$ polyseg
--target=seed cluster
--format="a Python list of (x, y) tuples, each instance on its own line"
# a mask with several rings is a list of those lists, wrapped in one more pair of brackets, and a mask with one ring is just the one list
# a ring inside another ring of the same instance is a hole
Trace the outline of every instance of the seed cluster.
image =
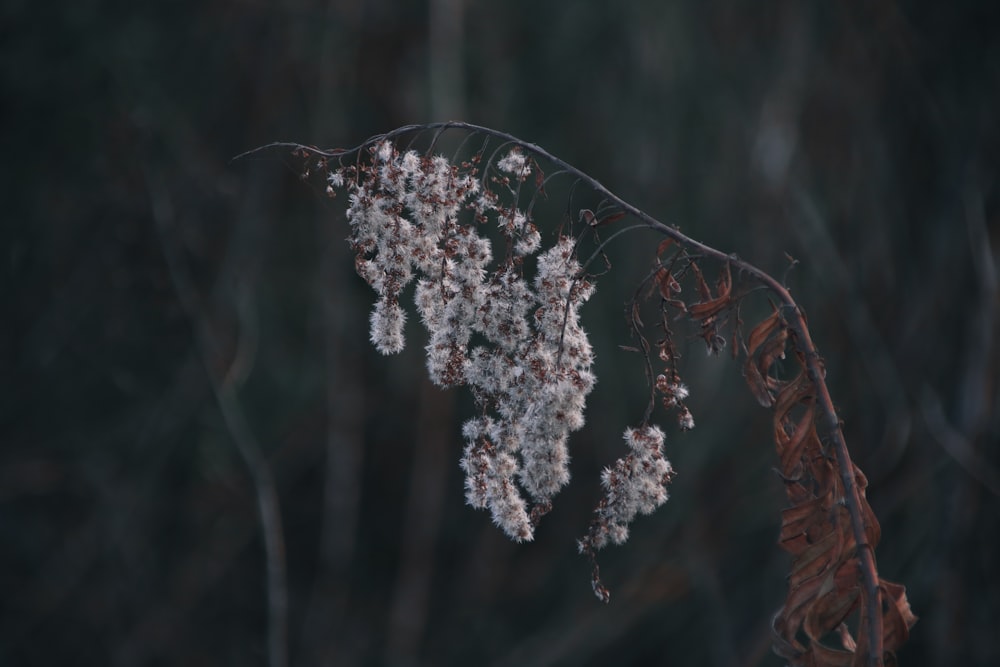
[[(465, 475), (466, 501), (474, 507), (489, 510), (495, 523), (515, 541), (532, 540), (537, 519), (551, 507), (551, 499), (569, 480), (568, 435), (584, 425), (585, 400), (595, 384), (593, 352), (578, 312), (595, 290), (577, 259), (575, 239), (560, 235), (547, 250), (529, 212), (517, 206), (518, 189), (539, 167), (516, 146), (492, 164), (482, 164), (479, 157), (457, 165), (443, 157), (400, 151), (388, 140), (371, 145), (367, 158), (328, 172), (329, 190), (347, 189), (349, 196), (348, 217), (357, 273), (378, 293), (370, 319), (370, 337), (377, 350), (388, 355), (404, 349), (406, 312), (400, 303), (402, 291), (413, 281), (415, 310), (429, 333), (425, 359), (431, 380), (440, 387), (468, 386), (482, 412), (462, 426), (466, 443), (461, 463)], [(666, 500), (670, 466), (662, 454), (663, 433), (652, 426), (625, 432), (631, 452), (603, 474), (607, 496), (596, 512), (601, 529), (585, 539), (589, 550), (624, 541), (628, 525), (637, 512), (648, 512)], [(488, 231), (493, 226), (506, 243), (506, 252), (496, 262)], [(526, 276), (525, 263), (534, 260), (534, 272)]]

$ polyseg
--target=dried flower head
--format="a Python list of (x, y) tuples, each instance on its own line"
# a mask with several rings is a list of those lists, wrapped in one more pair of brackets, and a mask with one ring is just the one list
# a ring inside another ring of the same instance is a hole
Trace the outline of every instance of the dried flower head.
[(667, 486), (673, 474), (673, 469), (663, 454), (664, 434), (657, 426), (626, 429), (624, 436), (631, 452), (603, 471), (601, 480), (606, 494), (595, 512), (596, 516), (588, 535), (577, 544), (582, 553), (592, 553), (605, 547), (609, 542), (620, 544), (628, 538), (628, 526), (639, 513), (648, 514), (668, 500)]
[[(576, 239), (561, 234), (547, 250), (528, 210), (517, 206), (518, 187), (533, 170), (533, 161), (517, 146), (497, 161), (492, 179), (478, 178), (477, 162), (454, 165), (445, 158), (398, 151), (391, 141), (380, 141), (369, 147), (370, 158), (330, 172), (327, 187), (348, 189), (348, 216), (357, 272), (378, 294), (370, 320), (370, 337), (378, 352), (391, 355), (404, 349), (406, 313), (400, 304), (403, 291), (415, 279), (414, 306), (429, 335), (425, 357), (430, 378), (441, 387), (467, 385), (483, 413), (464, 424), (465, 449), (461, 461), (468, 505), (491, 512), (493, 521), (514, 541), (533, 540), (536, 522), (551, 506), (552, 497), (570, 480), (568, 434), (584, 426), (585, 399), (595, 385), (593, 350), (580, 320), (580, 309), (596, 288), (578, 261)], [(605, 493), (588, 536), (579, 542), (581, 551), (591, 554), (610, 543), (624, 543), (635, 515), (649, 512), (665, 502), (672, 468), (663, 455), (663, 432), (649, 424), (624, 432), (630, 452), (601, 475)], [(677, 409), (681, 428), (693, 427), (693, 419), (683, 402), (689, 391), (670, 367), (654, 384), (666, 407)], [(496, 228), (507, 242), (505, 258), (495, 262), (492, 242), (480, 232)], [(525, 276), (525, 261), (535, 256), (533, 276)], [(595, 592), (604, 600), (608, 593), (595, 577)]]
[[(586, 395), (594, 388), (593, 352), (579, 317), (579, 309), (595, 291), (576, 258), (575, 239), (561, 235), (553, 246), (538, 255), (533, 280), (524, 277), (523, 261), (541, 251), (541, 236), (525, 209), (501, 203), (501, 196), (483, 187), (473, 168), (458, 168), (443, 157), (420, 156), (412, 150), (401, 154), (390, 141), (381, 141), (370, 148), (372, 158), (330, 173), (327, 184), (349, 189), (348, 217), (358, 273), (379, 295), (372, 313), (370, 337), (377, 350), (387, 355), (403, 350), (405, 315), (399, 301), (404, 288), (417, 278), (414, 300), (419, 318), (428, 331), (427, 366), (431, 379), (441, 387), (468, 385), (487, 415), (469, 421), (464, 428), (466, 447), (462, 461), (469, 505), (490, 510), (496, 523), (514, 540), (531, 540), (535, 521), (550, 504), (550, 500), (569, 480), (568, 433), (583, 427)], [(492, 217), (513, 251), (495, 266), (491, 241), (479, 233), (478, 225)], [(495, 163), (498, 170), (522, 179), (532, 172), (531, 160), (516, 147)], [(531, 512), (522, 493), (534, 504)]]

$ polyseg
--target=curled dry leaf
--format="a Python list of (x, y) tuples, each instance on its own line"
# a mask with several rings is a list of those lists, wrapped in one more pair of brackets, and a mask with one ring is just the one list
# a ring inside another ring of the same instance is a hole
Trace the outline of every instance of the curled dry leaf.
[(674, 242), (674, 239), (670, 237), (666, 237), (659, 243), (657, 248), (656, 255), (659, 259)]
[[(795, 347), (787, 325), (777, 310), (755, 327), (747, 337), (744, 374), (752, 393), (762, 405), (772, 408), (775, 445), (790, 507), (784, 510), (778, 544), (792, 556), (788, 595), (773, 621), (774, 651), (792, 664), (819, 667), (860, 667), (866, 663), (871, 642), (869, 617), (871, 608), (882, 608), (881, 643), (887, 660), (893, 653), (906, 639), (910, 628), (917, 620), (910, 610), (903, 586), (879, 578), (877, 591), (865, 586), (858, 549), (874, 549), (880, 538), (880, 527), (865, 496), (867, 481), (859, 469), (848, 460), (858, 499), (849, 501), (837, 457), (826, 450), (817, 430), (816, 388), (810, 378), (803, 355)], [(789, 343), (800, 371), (789, 381), (778, 380), (771, 368), (777, 359), (785, 357)], [(859, 502), (866, 544), (858, 546), (847, 503)], [(856, 610), (859, 616), (852, 633), (849, 619)], [(839, 637), (840, 648), (828, 645), (829, 640)]]
[(702, 302), (690, 305), (689, 311), (695, 320), (703, 320), (716, 315), (733, 305), (731, 271), (727, 263), (723, 272), (720, 276), (717, 286), (717, 293), (714, 297), (696, 263), (692, 265), (702, 298)]
[(727, 263), (717, 283), (716, 294), (713, 294), (696, 262), (691, 262), (690, 267), (694, 275), (702, 301), (687, 306), (687, 312), (691, 318), (698, 322), (701, 328), (701, 336), (705, 341), (710, 353), (718, 353), (725, 345), (725, 338), (720, 335), (720, 315), (725, 311), (733, 307), (737, 302), (732, 293), (732, 280), (730, 268)]
[(656, 282), (662, 299), (668, 302), (674, 301), (674, 294), (681, 292), (681, 286), (671, 272), (664, 268), (659, 268), (656, 274)]

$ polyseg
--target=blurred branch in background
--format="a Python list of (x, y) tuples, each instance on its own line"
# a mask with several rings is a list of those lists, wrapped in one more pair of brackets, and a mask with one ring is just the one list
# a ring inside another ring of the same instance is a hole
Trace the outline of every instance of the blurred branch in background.
[[(359, 593), (350, 569), (357, 564), (361, 519), (364, 452), (365, 372), (359, 356), (365, 342), (356, 340), (355, 332), (365, 324), (347, 281), (353, 278), (340, 230), (330, 221), (330, 211), (324, 207), (316, 216), (314, 236), (320, 270), (310, 293), (319, 307), (318, 343), (315, 350), (323, 357), (324, 418), (321, 511), (318, 516), (316, 566), (304, 598), (299, 650), (303, 664), (338, 664), (347, 667), (361, 663), (371, 634), (351, 617), (351, 598)], [(302, 26), (297, 37), (307, 42), (314, 26), (320, 26), (313, 99), (307, 112), (312, 136), (337, 136), (351, 127), (345, 96), (359, 95), (359, 61), (364, 33), (362, 26), (364, 3), (332, 2), (317, 8), (317, 17)]]
[[(268, 613), (268, 663), (270, 667), (286, 667), (288, 663), (288, 601), (285, 544), (277, 489), (273, 477), (246, 417), (237, 392), (252, 371), (258, 343), (258, 326), (256, 313), (252, 307), (255, 271), (250, 270), (254, 263), (247, 260), (257, 249), (235, 247), (228, 253), (230, 264), (220, 267), (219, 283), (234, 279), (227, 269), (234, 264), (244, 269), (234, 286), (236, 305), (235, 322), (237, 342), (234, 350), (226, 350), (216, 330), (220, 316), (217, 310), (206, 305), (190, 275), (176, 242), (174, 210), (169, 193), (158, 175), (147, 170), (145, 175), (152, 211), (174, 287), (190, 321), (216, 401), (230, 435), (250, 473), (255, 491), (266, 556), (266, 590)], [(244, 229), (236, 238), (241, 241), (254, 236)], [(231, 292), (222, 288), (208, 304)]]
[(955, 359), (962, 364), (957, 400), (957, 414), (954, 424), (949, 422), (940, 398), (928, 384), (923, 386), (919, 397), (924, 420), (931, 435), (962, 468), (996, 497), (1000, 499), (1000, 467), (981, 453), (979, 443), (986, 441), (991, 418), (995, 419), (1000, 403), (1000, 394), (997, 390), (998, 379), (989, 360), (1000, 358), (1000, 275), (997, 270), (998, 249), (992, 247), (985, 217), (983, 194), (973, 178), (965, 187), (964, 206), (967, 237), (977, 296), (967, 307), (968, 329), (963, 346), (964, 358)]

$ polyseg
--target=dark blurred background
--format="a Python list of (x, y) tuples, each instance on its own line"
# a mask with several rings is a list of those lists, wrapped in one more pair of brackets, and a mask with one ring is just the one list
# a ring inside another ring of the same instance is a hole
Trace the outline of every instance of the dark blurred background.
[[(401, 357), (381, 359), (366, 341), (371, 292), (353, 272), (340, 200), (328, 201), (280, 152), (232, 162), (240, 152), (278, 139), (344, 147), (401, 124), (458, 118), (503, 129), (555, 152), (665, 222), (780, 275), (792, 256), (801, 262), (787, 278), (807, 313), (884, 535), (877, 556), (883, 577), (905, 583), (919, 621), (900, 657), (902, 665), (998, 665), (1000, 602), (1000, 366), (997, 263), (1000, 250), (1000, 14), (995, 3), (624, 2), (265, 0), (37, 3), (7, 0), (2, 7), (3, 238), (0, 341), (0, 663), (10, 665), (275, 665), (399, 665), (782, 664), (769, 651), (769, 620), (784, 598), (788, 559), (775, 544), (783, 501), (765, 412), (749, 396), (736, 363), (707, 357), (695, 339), (685, 345), (696, 430), (680, 435), (668, 419), (667, 453), (678, 472), (667, 506), (635, 523), (631, 542), (602, 554), (602, 573), (613, 594), (611, 605), (598, 604), (589, 587), (589, 564), (574, 551), (599, 494), (598, 471), (624, 452), (621, 430), (642, 418), (646, 390), (640, 362), (616, 349), (629, 341), (621, 308), (657, 239), (626, 236), (584, 317), (598, 352), (598, 387), (589, 399), (588, 427), (573, 436), (573, 479), (530, 544), (512, 545), (483, 514), (463, 505), (460, 423), (472, 413), (464, 393), (438, 391), (424, 380), (419, 327)], [(269, 590), (287, 593), (287, 633), (269, 620)], [(281, 511), (269, 518), (272, 543), (265, 543), (258, 504)], [(287, 564), (269, 575), (267, 553)]]

